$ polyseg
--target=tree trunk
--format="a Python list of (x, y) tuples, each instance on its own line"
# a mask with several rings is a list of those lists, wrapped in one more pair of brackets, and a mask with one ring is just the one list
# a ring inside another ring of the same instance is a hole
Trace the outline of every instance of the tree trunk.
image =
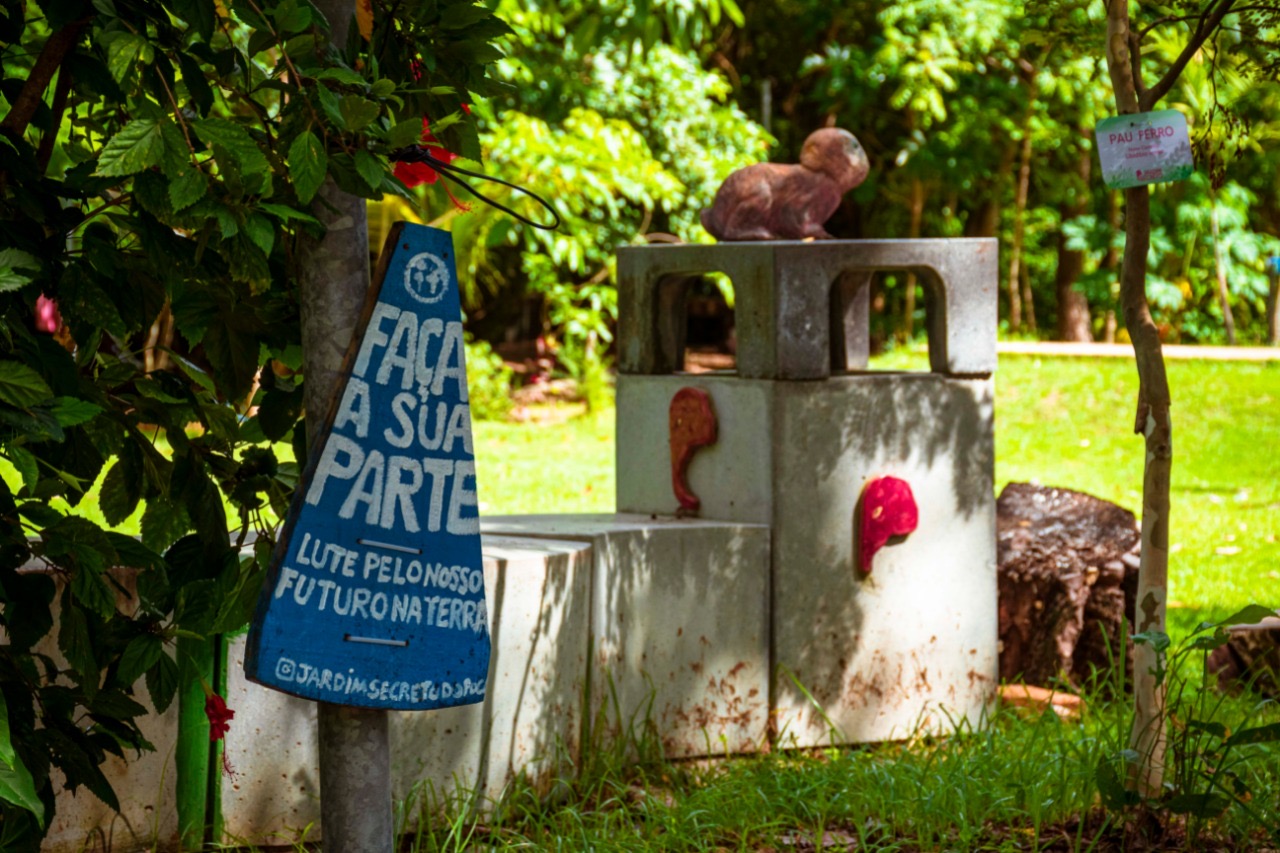
[(1216, 191), (1211, 187), (1210, 191), (1211, 201), (1211, 229), (1214, 252), (1215, 269), (1217, 281), (1217, 293), (1223, 315), (1227, 341), (1229, 345), (1236, 345), (1236, 338), (1233, 314), (1229, 302), (1226, 267), (1221, 244), (1219, 218)]
[[(16, 140), (21, 138), (39, 107), (43, 104), (46, 90), (67, 55), (73, 51), (84, 28), (90, 19), (86, 17), (68, 24), (49, 36), (17, 95), (10, 93), (6, 96), (11, 100), (11, 109), (0, 122), (0, 131)], [(49, 131), (56, 136), (57, 124)]]
[[(1134, 349), (1139, 378), (1139, 390), (1135, 430), (1144, 434), (1146, 447), (1143, 489), (1142, 542), (1135, 619), (1137, 633), (1164, 634), (1165, 626), (1172, 449), (1169, 388), (1158, 332), (1150, 314), (1145, 291), (1147, 257), (1150, 240), (1150, 198), (1147, 186), (1125, 190), (1125, 244), (1121, 278), (1121, 306)], [(1139, 757), (1129, 768), (1128, 785), (1147, 798), (1161, 795), (1167, 740), (1165, 717), (1165, 686), (1159, 674), (1164, 668), (1163, 654), (1152, 641), (1134, 646), (1134, 721), (1129, 744)], [(1110, 0), (1107, 6), (1107, 62), (1119, 113), (1132, 114), (1141, 110), (1134, 72), (1138, 57), (1130, 55), (1129, 0)]]
[(1037, 321), (1036, 317), (1034, 295), (1031, 283), (1029, 268), (1024, 262), (1021, 266), (1020, 276), (1022, 291), (1022, 300), (1024, 312), (1024, 322), (1027, 330), (1033, 333), (1037, 331)]
[(1267, 304), (1268, 343), (1273, 346), (1280, 346), (1280, 272), (1272, 272), (1270, 276), (1270, 283), (1269, 296)]
[[(911, 188), (909, 238), (916, 239), (920, 237), (922, 217), (925, 200), (925, 194), (923, 182), (916, 177), (912, 182)], [(914, 332), (914, 313), (916, 305), (916, 295), (917, 281), (914, 273), (908, 273), (906, 280), (906, 286), (903, 324), (902, 328), (905, 341), (910, 341)]]
[[(1085, 252), (1068, 249), (1065, 235), (1058, 233), (1058, 260), (1055, 278), (1055, 289), (1058, 305), (1057, 336), (1059, 340), (1073, 342), (1093, 342), (1089, 304), (1085, 295), (1074, 287), (1084, 269)], [(1069, 216), (1064, 209), (1064, 217)]]
[[(1171, 399), (1159, 336), (1145, 296), (1146, 261), (1150, 235), (1149, 191), (1145, 186), (1126, 190), (1125, 220), (1126, 236), (1121, 282), (1121, 302), (1125, 322), (1134, 348), (1139, 377), (1139, 393), (1135, 431), (1145, 435), (1146, 455), (1144, 468), (1141, 561), (1136, 599), (1135, 626), (1137, 633), (1165, 633), (1172, 442), (1170, 412)], [(1156, 673), (1164, 668), (1164, 655), (1150, 642), (1134, 646), (1134, 685), (1135, 717), (1129, 745), (1139, 756), (1138, 764), (1131, 766), (1130, 785), (1145, 796), (1158, 796), (1162, 791), (1166, 738), (1164, 714), (1165, 686)]]
[[(371, 278), (366, 201), (344, 192), (328, 176), (312, 205), (312, 212), (327, 229), (321, 239), (304, 238), (299, 244), (298, 261), (301, 296), (302, 345), (304, 354), (306, 426), (309, 441), (317, 437), (341, 381), (343, 360), (368, 292)], [(394, 828), (387, 711), (318, 702), (316, 734), (322, 808), (321, 829), (325, 850), (331, 853), (357, 853), (394, 849)], [(330, 23), (332, 44), (346, 45), (349, 26), (355, 14), (355, 0), (318, 0), (315, 5)]]
[(1015, 198), (1013, 242), (1011, 248), (1008, 278), (1009, 309), (1009, 327), (1011, 331), (1019, 331), (1022, 326), (1022, 298), (1020, 293), (1021, 269), (1025, 229), (1025, 211), (1029, 189), (1032, 149), (1031, 122), (1036, 96), (1035, 77), (1032, 69), (1028, 85), (1028, 105), (1023, 124), (1020, 148), (1020, 163)]
[(1017, 149), (1010, 145), (1005, 147), (995, 174), (991, 182), (992, 193), (975, 209), (966, 222), (965, 237), (991, 237), (996, 235), (999, 226), (1001, 189), (1012, 170)]
[[(1102, 267), (1108, 271), (1109, 303), (1106, 314), (1104, 328), (1104, 342), (1113, 344), (1116, 339), (1117, 319), (1115, 310), (1119, 295), (1118, 273), (1120, 257), (1114, 241), (1108, 248)], [(1110, 189), (1107, 193), (1109, 225), (1112, 236), (1121, 229), (1120, 209), (1117, 192)]]
[[(1092, 342), (1090, 310), (1086, 296), (1074, 287), (1083, 273), (1085, 264), (1085, 252), (1068, 249), (1066, 236), (1060, 228), (1058, 235), (1057, 248), (1058, 259), (1055, 276), (1055, 290), (1057, 301), (1058, 317), (1057, 331), (1059, 340), (1075, 342)], [(1087, 206), (1089, 181), (1091, 176), (1092, 149), (1081, 145), (1077, 168), (1081, 181), (1080, 193), (1069, 203), (1064, 203), (1060, 208), (1060, 217), (1064, 223), (1083, 214)]]

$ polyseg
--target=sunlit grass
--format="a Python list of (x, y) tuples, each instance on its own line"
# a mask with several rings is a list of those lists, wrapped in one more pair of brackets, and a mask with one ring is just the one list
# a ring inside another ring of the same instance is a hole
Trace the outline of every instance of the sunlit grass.
[(612, 512), (615, 505), (614, 410), (579, 415), (580, 408), (551, 410), (552, 419), (539, 425), (496, 421), (478, 421), (473, 424), (477, 469), (476, 478), (481, 513), (490, 514)]

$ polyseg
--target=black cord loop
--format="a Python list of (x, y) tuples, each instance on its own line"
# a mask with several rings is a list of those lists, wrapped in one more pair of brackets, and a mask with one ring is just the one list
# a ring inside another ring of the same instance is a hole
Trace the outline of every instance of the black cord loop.
[[(562, 223), (560, 215), (549, 202), (531, 190), (496, 177), (454, 166), (441, 160), (430, 153), (428, 149), (418, 145), (411, 145), (391, 152), (388, 159), (399, 162), (425, 163), (442, 177), (448, 179), (464, 188), (474, 197), (500, 210), (533, 227), (549, 231), (556, 230)], [(543, 206), (554, 217), (554, 222), (550, 225), (538, 223), (518, 213), (478, 191), (467, 182), (461, 179), (458, 174), (465, 175), (500, 184), (527, 195)]]

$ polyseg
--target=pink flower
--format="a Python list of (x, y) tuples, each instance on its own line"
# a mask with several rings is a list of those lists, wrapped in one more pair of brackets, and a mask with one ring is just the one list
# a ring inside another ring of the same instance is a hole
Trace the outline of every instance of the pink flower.
[(35, 309), (35, 324), (38, 331), (50, 334), (56, 334), (62, 325), (62, 319), (55, 300), (40, 295), (37, 299)]

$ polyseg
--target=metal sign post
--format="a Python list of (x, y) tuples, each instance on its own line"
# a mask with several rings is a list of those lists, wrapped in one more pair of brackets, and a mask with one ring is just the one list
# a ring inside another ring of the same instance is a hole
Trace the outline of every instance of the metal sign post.
[(451, 235), (441, 230), (401, 223), (392, 230), (333, 389), (327, 416), (314, 426), (313, 449), (282, 532), (248, 640), (245, 674), (258, 683), (321, 703), (320, 729), (322, 814), (325, 849), (369, 851), (390, 849), (390, 774), (385, 709), (426, 710), (480, 702), (484, 699), (490, 652), (462, 326)]

